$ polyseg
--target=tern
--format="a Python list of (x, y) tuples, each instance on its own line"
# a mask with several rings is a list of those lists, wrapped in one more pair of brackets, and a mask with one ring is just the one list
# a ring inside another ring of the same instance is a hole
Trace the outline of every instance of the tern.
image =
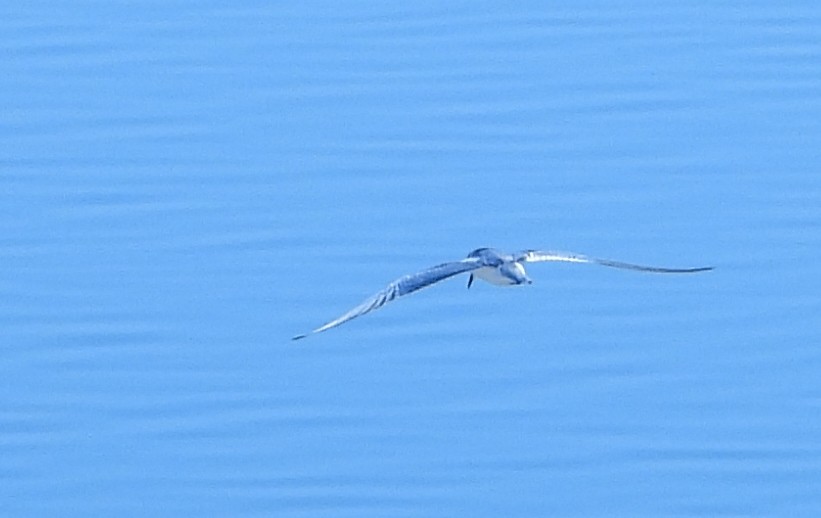
[(479, 248), (469, 253), (467, 257), (459, 261), (443, 263), (399, 278), (346, 313), (305, 334), (294, 336), (291, 340), (298, 340), (310, 335), (326, 331), (379, 308), (399, 297), (412, 293), (459, 274), (470, 272), (467, 288), (471, 287), (473, 281), (477, 278), (497, 286), (512, 286), (532, 283), (525, 270), (523, 263), (540, 262), (560, 262), (596, 264), (608, 267), (655, 273), (694, 273), (712, 270), (714, 267), (672, 268), (649, 266), (598, 258), (572, 253), (550, 251), (526, 250), (507, 255), (493, 248)]

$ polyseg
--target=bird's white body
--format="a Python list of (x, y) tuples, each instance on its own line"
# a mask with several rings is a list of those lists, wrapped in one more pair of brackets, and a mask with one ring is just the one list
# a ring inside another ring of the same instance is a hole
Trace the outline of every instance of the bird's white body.
[(524, 283), (531, 283), (532, 281), (528, 278), (524, 268), (520, 263), (516, 262), (502, 264), (494, 267), (482, 267), (472, 272), (473, 276), (494, 285), (501, 286), (512, 286)]
[[(576, 263), (592, 263), (609, 267), (656, 273), (691, 273), (710, 270), (713, 267), (686, 268), (680, 269), (645, 266), (604, 259), (599, 259), (577, 254), (545, 251), (527, 250), (511, 254), (506, 254), (491, 248), (480, 248), (471, 252), (466, 258), (459, 261), (440, 264), (417, 273), (401, 277), (357, 306), (341, 316), (315, 329), (308, 334), (318, 333), (340, 325), (352, 319), (377, 309), (398, 297), (411, 293), (458, 274), (470, 272), (468, 288), (472, 285), (474, 277), (498, 286), (510, 286), (532, 283), (522, 263), (533, 262), (557, 261)], [(304, 338), (307, 333), (293, 338), (298, 339)]]
[(499, 267), (482, 267), (472, 272), (473, 276), (494, 285), (501, 286), (510, 286), (515, 285), (515, 281), (505, 276), (500, 272)]

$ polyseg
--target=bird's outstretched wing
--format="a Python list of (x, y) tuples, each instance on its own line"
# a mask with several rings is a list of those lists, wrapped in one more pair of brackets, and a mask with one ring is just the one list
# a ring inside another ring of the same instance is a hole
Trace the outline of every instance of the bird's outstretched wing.
[(379, 308), (398, 297), (409, 294), (455, 275), (480, 268), (482, 264), (480, 258), (468, 258), (457, 262), (444, 263), (413, 274), (404, 276), (392, 282), (386, 287), (346, 313), (335, 319), (305, 334), (294, 336), (293, 340), (301, 339), (309, 335), (325, 331)]
[(518, 262), (543, 262), (550, 261), (598, 264), (604, 266), (616, 268), (647, 272), (660, 273), (694, 273), (712, 270), (714, 267), (671, 268), (648, 266), (591, 257), (579, 254), (551, 251), (527, 250), (514, 254), (514, 260)]

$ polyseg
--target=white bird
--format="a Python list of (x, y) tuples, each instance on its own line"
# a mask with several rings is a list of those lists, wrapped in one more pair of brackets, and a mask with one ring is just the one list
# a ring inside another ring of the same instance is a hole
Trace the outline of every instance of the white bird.
[(403, 276), (390, 283), (386, 287), (341, 316), (305, 334), (294, 336), (293, 340), (301, 339), (311, 334), (319, 333), (338, 326), (355, 318), (380, 308), (398, 297), (409, 294), (443, 280), (462, 273), (471, 272), (467, 285), (470, 289), (475, 277), (500, 287), (532, 283), (524, 268), (523, 263), (555, 261), (559, 262), (590, 263), (609, 267), (656, 273), (692, 273), (712, 270), (714, 267), (674, 268), (654, 267), (596, 258), (578, 254), (550, 251), (527, 250), (511, 254), (505, 254), (493, 248), (479, 248), (469, 253), (467, 257), (459, 261), (440, 264), (413, 274)]

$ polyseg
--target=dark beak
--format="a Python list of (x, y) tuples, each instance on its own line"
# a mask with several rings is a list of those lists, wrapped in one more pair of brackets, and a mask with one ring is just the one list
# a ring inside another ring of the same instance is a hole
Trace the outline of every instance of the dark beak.
[(467, 282), (467, 287), (469, 290), (472, 284), (474, 279), (474, 275), (472, 273), (469, 277), (468, 284)]

